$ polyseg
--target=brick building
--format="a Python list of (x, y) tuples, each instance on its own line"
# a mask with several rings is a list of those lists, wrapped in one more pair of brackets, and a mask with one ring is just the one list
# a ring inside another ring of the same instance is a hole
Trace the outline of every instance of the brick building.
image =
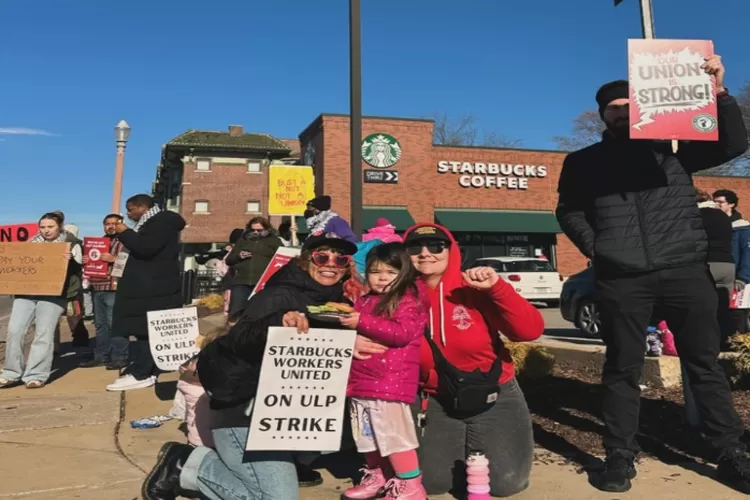
[[(446, 226), (455, 233), (462, 247), (466, 264), (481, 256), (534, 256), (542, 253), (549, 257), (563, 275), (569, 275), (585, 268), (585, 260), (560, 230), (553, 212), (557, 201), (556, 188), (565, 153), (560, 151), (433, 145), (433, 120), (366, 117), (363, 121), (362, 167), (365, 180), (363, 191), (365, 228), (371, 226), (377, 217), (386, 216), (402, 231), (416, 221), (434, 221)], [(179, 160), (184, 166), (182, 214), (191, 226), (184, 233), (185, 242), (223, 242), (231, 229), (251, 215), (242, 211), (247, 200), (261, 201), (259, 212), (266, 210), (267, 188), (267, 167), (272, 159), (292, 155), (291, 149), (267, 147), (260, 155), (269, 160), (260, 164), (260, 176), (246, 175), (244, 164), (212, 162), (212, 174), (200, 174), (184, 148), (173, 154), (172, 164), (179, 170)], [(299, 136), (301, 164), (313, 166), (317, 193), (333, 196), (333, 209), (348, 219), (350, 210), (349, 139), (349, 118), (345, 115), (321, 114)], [(697, 185), (706, 189), (730, 188), (738, 192), (741, 199), (750, 200), (750, 179), (702, 176), (695, 179)], [(210, 214), (185, 213), (185, 207), (192, 209), (195, 200), (207, 200)], [(283, 142), (262, 135), (268, 147)], [(304, 222), (298, 217), (300, 231), (305, 232)]]

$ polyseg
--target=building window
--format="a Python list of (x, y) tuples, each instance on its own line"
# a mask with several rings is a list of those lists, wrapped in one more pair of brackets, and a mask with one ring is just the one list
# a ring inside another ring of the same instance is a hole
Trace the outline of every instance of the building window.
[(210, 171), (211, 169), (211, 160), (209, 159), (197, 159), (196, 162), (196, 170), (199, 171)]
[(205, 214), (209, 213), (209, 205), (208, 201), (196, 201), (195, 204), (194, 209), (194, 213), (199, 214)]
[(261, 205), (259, 201), (247, 201), (246, 206), (246, 213), (261, 213), (261, 208), (260, 210)]
[(249, 161), (248, 164), (247, 172), (250, 173), (259, 173), (261, 170), (261, 166), (260, 162), (256, 161)]

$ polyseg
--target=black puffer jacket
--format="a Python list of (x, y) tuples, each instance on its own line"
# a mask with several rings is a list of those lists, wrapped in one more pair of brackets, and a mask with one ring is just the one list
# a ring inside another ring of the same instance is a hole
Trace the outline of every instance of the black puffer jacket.
[(606, 132), (601, 142), (570, 154), (565, 159), (559, 182), (559, 201), (556, 214), (563, 231), (586, 257), (592, 259), (597, 275), (608, 277), (688, 265), (706, 261), (708, 245), (702, 219), (696, 204), (692, 176), (694, 172), (720, 165), (744, 153), (748, 146), (747, 135), (740, 110), (734, 98), (725, 95), (718, 98), (720, 140), (716, 142), (697, 141), (680, 143), (677, 154), (673, 154), (670, 142), (619, 139)]
[[(324, 304), (328, 302), (349, 302), (344, 298), (342, 285), (324, 286), (315, 281), (293, 261), (274, 274), (261, 292), (251, 298), (240, 320), (227, 335), (212, 342), (199, 353), (197, 369), (200, 381), (209, 396), (211, 409), (229, 408), (248, 403), (255, 396), (269, 327), (282, 326), (283, 315), (290, 311), (307, 312), (307, 306)], [(310, 327), (341, 328), (341, 325), (318, 324), (310, 318)]]

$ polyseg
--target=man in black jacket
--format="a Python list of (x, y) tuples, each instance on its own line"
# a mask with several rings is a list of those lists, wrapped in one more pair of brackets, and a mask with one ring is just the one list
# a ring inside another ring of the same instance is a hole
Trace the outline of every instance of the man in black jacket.
[(122, 274), (118, 282), (113, 313), (113, 336), (135, 337), (136, 341), (131, 346), (133, 363), (126, 369), (125, 374), (107, 387), (108, 391), (120, 391), (150, 387), (156, 383), (155, 365), (149, 348), (147, 312), (183, 307), (182, 301), (179, 254), (180, 250), (180, 233), (187, 223), (179, 214), (169, 211), (161, 211), (150, 196), (143, 194), (131, 197), (126, 203), (128, 217), (137, 224), (130, 230), (121, 221), (115, 228), (123, 247), (118, 254), (113, 271), (119, 267)]
[(602, 141), (566, 156), (560, 178), (557, 216), (564, 233), (593, 264), (602, 322), (602, 337), (608, 349), (603, 372), (606, 467), (597, 486), (604, 491), (627, 492), (635, 475), (634, 458), (638, 450), (635, 438), (638, 428), (640, 392), (639, 381), (644, 361), (646, 329), (655, 306), (659, 307), (675, 336), (678, 351), (687, 371), (708, 442), (717, 452), (719, 477), (739, 490), (750, 494), (750, 463), (739, 440), (745, 430), (733, 407), (729, 384), (717, 361), (719, 350), (719, 326), (716, 319), (717, 295), (706, 264), (708, 241), (697, 205), (691, 174), (735, 159), (747, 149), (747, 136), (739, 106), (723, 86), (725, 69), (719, 56), (711, 56), (702, 67), (715, 78), (718, 109), (719, 142), (681, 142), (676, 154), (668, 141), (631, 140), (629, 136), (628, 81), (614, 81), (603, 86), (596, 95), (600, 113), (607, 126)]

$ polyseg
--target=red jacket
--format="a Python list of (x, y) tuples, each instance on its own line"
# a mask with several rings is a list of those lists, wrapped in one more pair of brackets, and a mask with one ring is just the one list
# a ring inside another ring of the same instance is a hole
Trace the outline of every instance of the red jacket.
[[(513, 287), (501, 278), (490, 290), (480, 290), (469, 287), (463, 279), (460, 267), (461, 257), (459, 246), (448, 230), (435, 224), (419, 224), (406, 231), (405, 236), (418, 227), (433, 226), (445, 231), (451, 238), (450, 253), (447, 269), (436, 289), (428, 289), (431, 304), (430, 319), (432, 337), (440, 350), (448, 361), (462, 371), (472, 371), (478, 368), (485, 372), (489, 371), (496, 357), (500, 356), (503, 362), (500, 383), (508, 382), (516, 375), (510, 354), (503, 344), (499, 332), (514, 342), (531, 341), (540, 337), (544, 330), (544, 321), (539, 311), (516, 292)], [(431, 350), (427, 342), (422, 340), (420, 352), (420, 385), (429, 393), (437, 388), (437, 375)]]

